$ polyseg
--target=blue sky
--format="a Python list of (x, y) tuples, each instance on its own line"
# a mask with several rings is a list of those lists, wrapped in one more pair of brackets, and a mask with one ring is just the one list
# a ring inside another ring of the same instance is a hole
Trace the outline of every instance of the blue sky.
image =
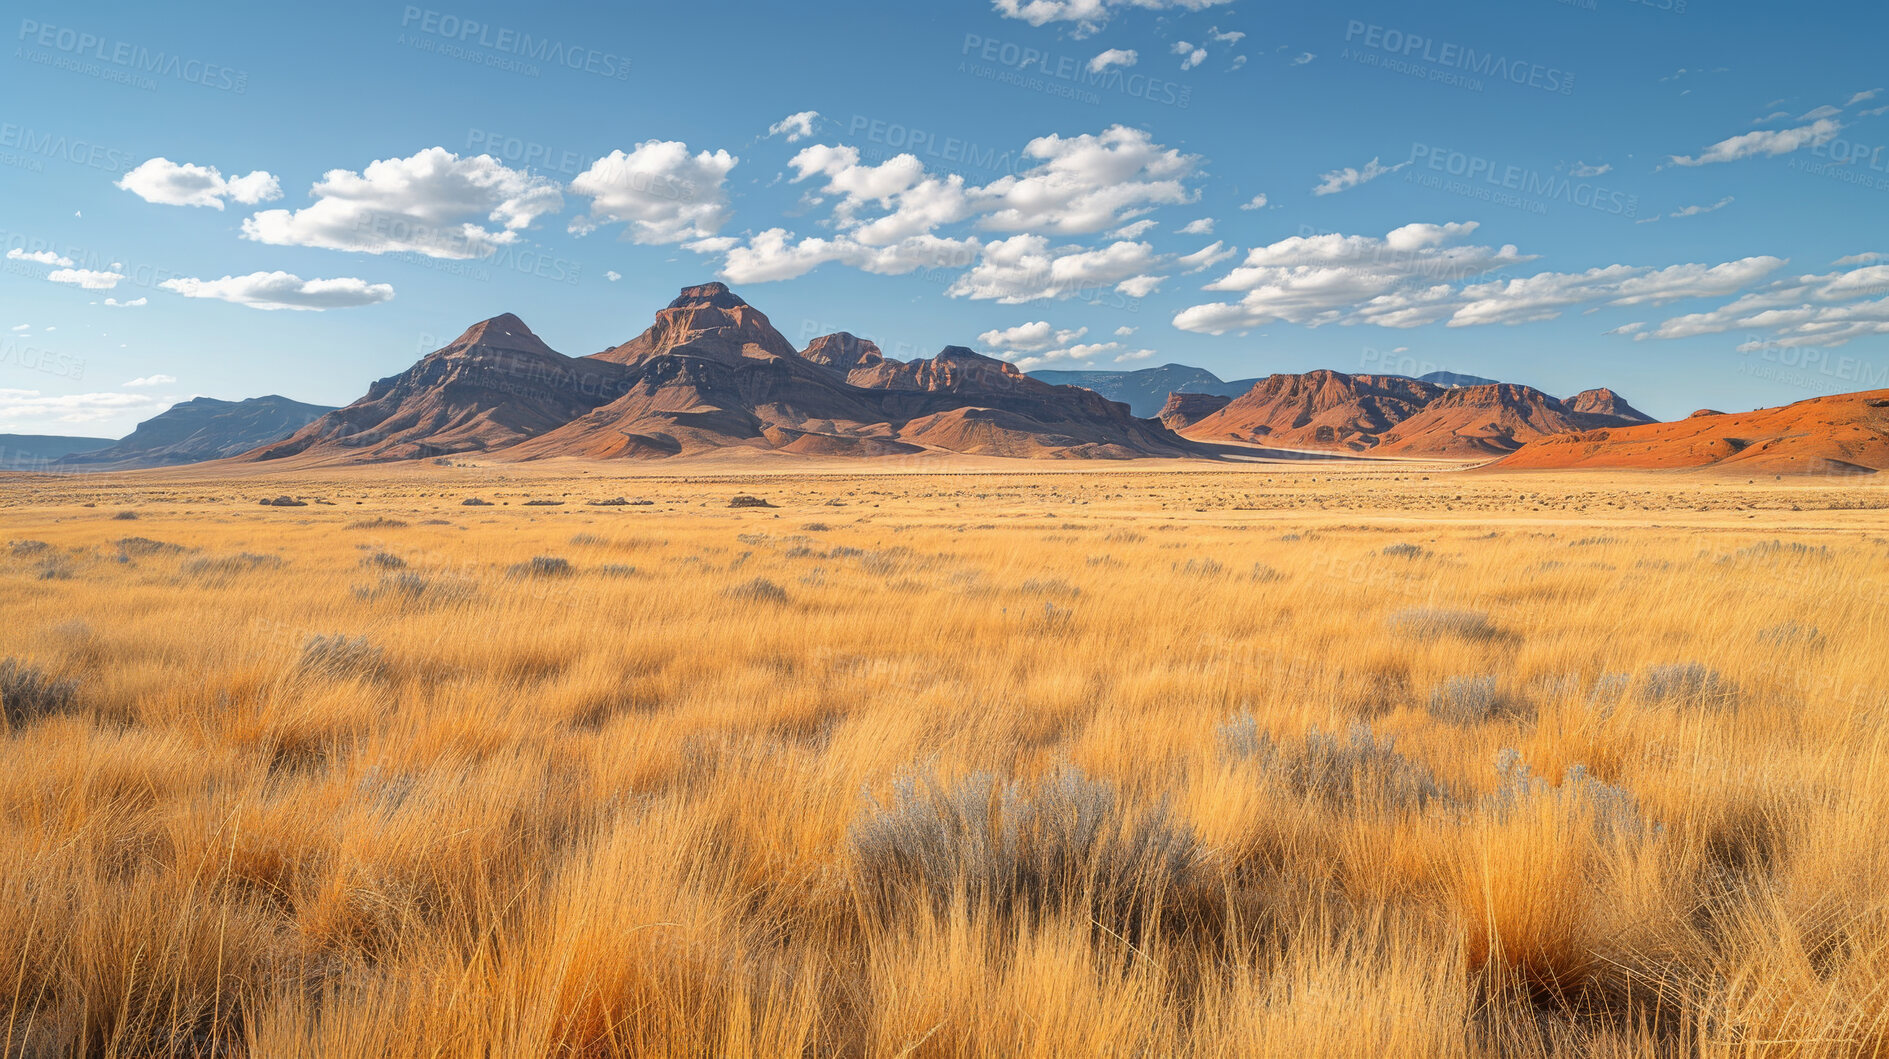
[(1651, 0), (1358, 3), (1295, 11), (1207, 0), (955, 0), (899, 5), (847, 1), (819, 6), (716, 2), (563, 13), (549, 5), (335, 3), (317, 13), (258, 5), (25, 5), (0, 74), (0, 431), (116, 435), (178, 399), (275, 394), (340, 405), (483, 317), (515, 311), (556, 349), (581, 356), (633, 337), (681, 285), (724, 278), (795, 341), (846, 328), (907, 359), (963, 343), (1039, 367), (1116, 369), (1182, 361), (1231, 378), (1312, 369), (1474, 372), (1565, 393), (1606, 384), (1663, 418), (1709, 406), (1731, 411), (1889, 383), (1889, 97), (1889, 7)]

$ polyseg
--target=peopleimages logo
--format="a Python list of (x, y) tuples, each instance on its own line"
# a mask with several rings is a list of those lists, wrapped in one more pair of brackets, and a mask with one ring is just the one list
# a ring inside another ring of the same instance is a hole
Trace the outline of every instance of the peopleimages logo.
[(1538, 63), (1487, 52), (1452, 42), (1440, 42), (1429, 37), (1353, 19), (1348, 21), (1344, 42), (1383, 53), (1405, 63), (1421, 63), (1442, 71), (1454, 71), (1564, 95), (1572, 92), (1575, 74)]
[[(1484, 157), (1428, 144), (1414, 143), (1407, 161), (1406, 181), (1537, 212), (1545, 212), (1545, 202), (1559, 202), (1585, 209), (1631, 218), (1637, 213), (1637, 196), (1588, 181), (1497, 161)], [(1431, 173), (1458, 179), (1443, 183)]]
[(401, 27), (460, 45), (480, 48), (528, 60), (619, 80), (627, 79), (630, 72), (630, 61), (615, 54), (584, 46), (572, 46), (508, 28), (495, 26), (435, 10), (406, 6), (403, 11)]
[(961, 57), (991, 65), (980, 68), (961, 62), (959, 71), (1056, 95), (1066, 95), (1088, 103), (1100, 102), (1097, 90), (1110, 91), (1184, 109), (1191, 103), (1192, 86), (1138, 73), (1126, 74), (1118, 67), (1092, 73), (1088, 68), (1088, 60), (1074, 55), (1059, 55), (1004, 40), (967, 32), (961, 48)]
[[(246, 91), (248, 73), (221, 65), (169, 53), (75, 29), (49, 24), (22, 18), (16, 40), (57, 54), (16, 52), (16, 58), (127, 83), (140, 88), (155, 89), (156, 83), (141, 75), (171, 78), (204, 87), (241, 94)], [(88, 60), (117, 69), (109, 70), (87, 64)]]

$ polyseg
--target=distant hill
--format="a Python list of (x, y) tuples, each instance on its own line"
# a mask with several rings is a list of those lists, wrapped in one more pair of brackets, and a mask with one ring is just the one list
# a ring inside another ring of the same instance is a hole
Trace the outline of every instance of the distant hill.
[(1127, 404), (1134, 416), (1153, 419), (1159, 415), (1170, 393), (1180, 392), (1235, 397), (1247, 392), (1258, 380), (1253, 378), (1226, 382), (1205, 369), (1171, 363), (1161, 366), (1125, 371), (1066, 370), (1040, 370), (1027, 373), (1032, 377), (1051, 384), (1077, 386), (1092, 390), (1111, 400)]
[(1563, 432), (1638, 424), (1645, 419), (1613, 391), (1587, 390), (1570, 404), (1526, 385), (1495, 383), (1452, 386), (1395, 375), (1352, 375), (1328, 370), (1269, 376), (1226, 405), (1178, 428), (1185, 436), (1208, 443), (1228, 441), (1272, 447), (1407, 456), (1470, 458), (1505, 455), (1535, 438)]
[(1872, 473), (1889, 468), (1889, 389), (1807, 399), (1787, 405), (1741, 413), (1697, 412), (1683, 420), (1586, 431), (1536, 439), (1494, 465), (1503, 469), (1591, 468), (1686, 469), (1716, 468), (1729, 471), (1800, 474)]
[(61, 458), (72, 454), (89, 452), (108, 447), (116, 443), (113, 439), (48, 435), (0, 434), (0, 470), (19, 471), (35, 471), (51, 469), (50, 465)]
[(1447, 371), (1438, 370), (1414, 377), (1418, 380), (1447, 388), (1455, 388), (1498, 384), (1499, 380)]
[(57, 462), (58, 469), (90, 471), (172, 466), (225, 458), (286, 437), (332, 409), (272, 395), (231, 402), (202, 396), (179, 404), (138, 425), (128, 436), (109, 445), (65, 456)]

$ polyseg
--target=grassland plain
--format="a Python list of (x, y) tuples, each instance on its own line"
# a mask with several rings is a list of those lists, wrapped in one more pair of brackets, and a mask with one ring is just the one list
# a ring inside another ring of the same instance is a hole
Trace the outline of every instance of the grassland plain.
[(639, 478), (596, 467), (425, 466), (274, 477), (191, 473), (12, 479), (0, 486), (0, 1031), (10, 1056), (630, 1056), (1867, 1055), (1889, 1051), (1889, 489), (1852, 482), (1581, 474), (1488, 476), (1427, 466), (808, 473), (729, 469)]

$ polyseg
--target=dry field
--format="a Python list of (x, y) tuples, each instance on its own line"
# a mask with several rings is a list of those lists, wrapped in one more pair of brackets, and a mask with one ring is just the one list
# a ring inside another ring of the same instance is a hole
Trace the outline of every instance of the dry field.
[(1149, 470), (622, 477), (621, 469), (431, 466), (284, 479), (167, 474), (0, 480), (0, 1040), (12, 1056), (648, 1056), (1869, 1055), (1889, 1049), (1889, 492), (1880, 486), (1615, 475), (1489, 477), (1434, 468), (1251, 467), (1207, 472)]

